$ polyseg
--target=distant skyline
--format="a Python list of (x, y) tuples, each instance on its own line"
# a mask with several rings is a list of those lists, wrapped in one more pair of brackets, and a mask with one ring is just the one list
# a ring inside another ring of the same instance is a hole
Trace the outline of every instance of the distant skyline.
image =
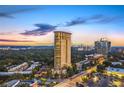
[(75, 5), (66, 5), (68, 6), (62, 5), (57, 5), (59, 6), (51, 5), (32, 5), (23, 6), (25, 5), (17, 6), (12, 5), (4, 6), (1, 5), (0, 8), (0, 46), (3, 45), (15, 45), (32, 46), (49, 45), (53, 45), (54, 39), (54, 35), (53, 31), (58, 30), (66, 31), (72, 33), (72, 44), (75, 45), (79, 44), (90, 45), (94, 45), (94, 41), (98, 40), (101, 38), (107, 38), (112, 44), (112, 46), (124, 46), (124, 6), (105, 6), (107, 5), (100, 6), (92, 5), (94, 6), (82, 5), (83, 6)]

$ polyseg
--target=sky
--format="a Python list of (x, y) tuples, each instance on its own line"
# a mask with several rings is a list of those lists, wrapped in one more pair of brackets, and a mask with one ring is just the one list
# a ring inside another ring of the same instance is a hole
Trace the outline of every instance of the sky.
[(62, 31), (71, 32), (72, 34), (72, 44), (75, 45), (81, 45), (79, 44), (88, 45), (94, 45), (94, 41), (96, 41), (100, 39), (101, 38), (105, 38), (110, 41), (111, 41), (113, 47), (114, 46), (124, 46), (124, 6), (109, 6), (101, 5), (103, 6), (93, 5), (94, 6), (88, 5), (79, 5), (56, 5), (58, 6), (52, 5), (29, 5), (25, 6), (23, 5), (13, 6), (15, 5), (3, 6), (1, 4), (0, 9), (0, 46), (3, 45), (15, 45), (32, 46), (49, 45), (53, 45), (54, 43), (54, 31)]

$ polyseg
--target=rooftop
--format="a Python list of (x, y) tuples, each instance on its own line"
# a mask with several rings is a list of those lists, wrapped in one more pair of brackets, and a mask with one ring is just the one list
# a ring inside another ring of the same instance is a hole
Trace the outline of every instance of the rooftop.
[(112, 65), (119, 65), (117, 64), (121, 65), (123, 63), (119, 62), (112, 62)]
[(107, 70), (111, 72), (116, 72), (124, 74), (124, 69), (118, 68), (108, 67)]
[(58, 33), (59, 32), (63, 33), (72, 34), (70, 32), (62, 31), (54, 31), (54, 33)]

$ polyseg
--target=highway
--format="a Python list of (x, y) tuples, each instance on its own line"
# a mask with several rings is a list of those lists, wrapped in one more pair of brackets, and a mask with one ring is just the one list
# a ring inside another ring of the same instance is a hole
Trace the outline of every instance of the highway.
[(94, 67), (93, 67), (85, 71), (79, 72), (81, 73), (76, 74), (73, 76), (67, 79), (66, 79), (63, 81), (54, 86), (55, 87), (75, 87), (76, 86), (76, 82), (78, 82), (82, 81), (81, 77), (87, 75), (87, 74), (92, 72), (92, 71), (96, 70), (96, 66)]

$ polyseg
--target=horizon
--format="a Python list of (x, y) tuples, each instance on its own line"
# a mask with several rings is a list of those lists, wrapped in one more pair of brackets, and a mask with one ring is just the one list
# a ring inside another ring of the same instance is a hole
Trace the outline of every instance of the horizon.
[(112, 44), (112, 46), (120, 46), (124, 46), (123, 40), (124, 42), (124, 26), (123, 28), (124, 20), (124, 6), (110, 5), (98, 5), (100, 6), (94, 5), (78, 5), (80, 6), (72, 5), (56, 5), (58, 6), (52, 5), (41, 5), (37, 6), (33, 5), (21, 5), (23, 6), (18, 5), (12, 6), (14, 5), (2, 5), (4, 6), (0, 6), (0, 35), (0, 46), (46, 46), (53, 45), (54, 43), (54, 35), (53, 31), (58, 30), (69, 31), (67, 32), (72, 33), (72, 45), (80, 45), (80, 44), (93, 46), (95, 41), (99, 40), (101, 38), (107, 38)]
[[(0, 47), (41, 47), (39, 46), (43, 47), (41, 46), (46, 47), (54, 47), (54, 45), (38, 45), (32, 46), (20, 45), (0, 45)], [(95, 47), (93, 45), (83, 45), (86, 46)], [(124, 46), (110, 46), (113, 47), (124, 47)], [(71, 45), (71, 47), (76, 46), (81, 46), (79, 45)]]

